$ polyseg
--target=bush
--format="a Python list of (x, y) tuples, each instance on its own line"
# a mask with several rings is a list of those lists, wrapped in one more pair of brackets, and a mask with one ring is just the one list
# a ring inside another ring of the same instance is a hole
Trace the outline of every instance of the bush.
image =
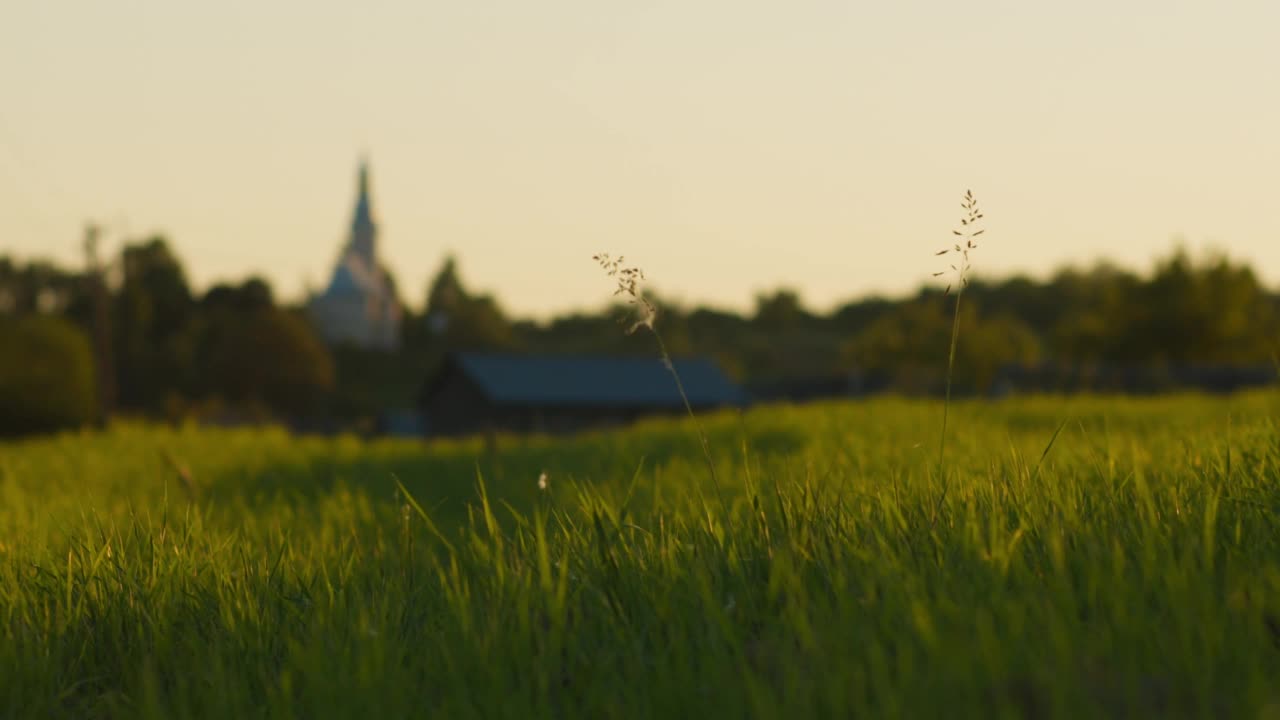
[(311, 415), (323, 407), (325, 400), (334, 387), (335, 371), (331, 356), (304, 318), (277, 308), (266, 308), (238, 315), (222, 314), (209, 319), (200, 351), (205, 398), (218, 397), (238, 408), (249, 409), (264, 406), (280, 416), (295, 417)]
[(85, 334), (67, 321), (51, 315), (0, 316), (0, 435), (9, 436), (47, 432), (80, 426), (91, 421), (95, 410), (95, 378), (91, 346)]

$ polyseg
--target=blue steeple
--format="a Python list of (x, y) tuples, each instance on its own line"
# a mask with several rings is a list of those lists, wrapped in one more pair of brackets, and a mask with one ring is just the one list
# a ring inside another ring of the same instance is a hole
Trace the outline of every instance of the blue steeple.
[(374, 246), (376, 238), (376, 225), (372, 215), (369, 187), (369, 167), (367, 158), (362, 158), (359, 168), (358, 179), (357, 200), (351, 230), (350, 244), (351, 248), (361, 255), (372, 266), (374, 259)]

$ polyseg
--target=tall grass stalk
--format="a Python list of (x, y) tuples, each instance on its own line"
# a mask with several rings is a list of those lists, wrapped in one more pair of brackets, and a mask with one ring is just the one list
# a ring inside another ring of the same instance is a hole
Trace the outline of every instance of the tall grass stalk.
[[(947, 286), (944, 296), (949, 295), (954, 285), (955, 291), (952, 324), (945, 381), (945, 391), (942, 422), (939, 443), (938, 470), (942, 491), (931, 521), (931, 527), (936, 525), (937, 517), (946, 498), (948, 486), (945, 459), (947, 432), (954, 374), (955, 359), (959, 336), (961, 304), (963, 293), (969, 282), (970, 262), (970, 252), (978, 247), (974, 239), (986, 232), (979, 224), (984, 216), (971, 190), (966, 190), (961, 205), (964, 212), (960, 220), (960, 227), (951, 230), (956, 239), (952, 247), (944, 248), (934, 254), (939, 257), (954, 252), (960, 259), (949, 267), (956, 278)], [(934, 273), (935, 277), (943, 275), (948, 271), (944, 270)]]
[(624, 256), (612, 257), (605, 252), (592, 257), (617, 284), (613, 295), (622, 297), (635, 310), (635, 317), (627, 331), (629, 335), (641, 329), (647, 329), (655, 339), (664, 366), (671, 375), (686, 412), (694, 426), (711, 479), (726, 522), (729, 517), (729, 507), (723, 492), (707, 435), (700, 420), (694, 411), (671, 355), (656, 326), (658, 312), (655, 304), (644, 294), (642, 285), (646, 279), (642, 269), (624, 265)]

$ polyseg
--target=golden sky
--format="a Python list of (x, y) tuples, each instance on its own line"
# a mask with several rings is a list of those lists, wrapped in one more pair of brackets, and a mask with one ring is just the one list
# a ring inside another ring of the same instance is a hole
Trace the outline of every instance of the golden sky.
[(795, 286), (814, 309), (871, 292), (901, 293), (927, 280), (969, 187), (985, 206), (989, 230), (974, 263), (977, 273), (1039, 272), (1104, 256), (1142, 270), (1181, 237), (1191, 249), (1219, 248), (1254, 264), (1269, 283), (1280, 285), (1280, 1), (1129, 0), (922, 2), (582, 0), (346, 1), (6, 0), (0, 11), (0, 251), (76, 262), (83, 224), (91, 218), (109, 225), (109, 241), (161, 230), (173, 240), (197, 285), (263, 272), (287, 299), (326, 282), (352, 210), (356, 162), (368, 152), (383, 255), (413, 305), (446, 252), (458, 254), (466, 280), (522, 316), (600, 304), (611, 290), (589, 258), (598, 250), (624, 254), (645, 268), (659, 293), (686, 300), (745, 309), (758, 291)]

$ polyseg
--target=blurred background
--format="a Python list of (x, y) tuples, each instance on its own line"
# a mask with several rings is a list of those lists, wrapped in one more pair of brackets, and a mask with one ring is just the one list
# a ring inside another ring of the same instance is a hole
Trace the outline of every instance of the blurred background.
[(989, 217), (961, 310), (955, 379), (959, 393), (1226, 391), (1275, 381), (1280, 337), (1280, 221), (1269, 196), (1280, 183), (1280, 93), (1272, 89), (1280, 6), (1262, 2), (1080, 2), (1058, 8), (988, 0), (943, 8), (934, 3), (648, 3), (641, 8), (562, 0), (543, 3), (222, 3), (201, 8), (154, 1), (41, 3), (17, 1), (0, 9), (0, 394), (0, 434), (27, 434), (128, 417), (225, 423), (281, 421), (301, 431), (427, 432), (422, 396), (453, 354), (657, 356), (652, 336), (626, 333), (625, 312), (591, 255), (609, 251), (646, 270), (660, 330), (673, 355), (710, 360), (753, 401), (799, 401), (880, 393), (939, 394), (951, 327), (950, 268), (933, 254), (950, 243), (962, 193), (972, 187)]

